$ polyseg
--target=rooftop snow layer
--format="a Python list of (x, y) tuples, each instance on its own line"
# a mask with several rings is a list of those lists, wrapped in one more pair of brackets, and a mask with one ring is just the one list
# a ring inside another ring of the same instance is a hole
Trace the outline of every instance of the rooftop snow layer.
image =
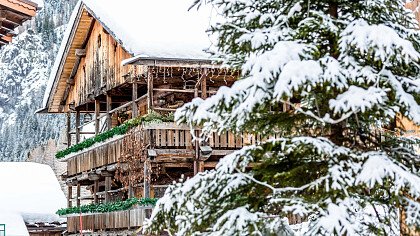
[(206, 31), (210, 26), (211, 16), (211, 8), (207, 8), (201, 7), (199, 12), (195, 9), (187, 10), (192, 6), (193, 0), (120, 0), (116, 2), (115, 0), (83, 0), (83, 2), (91, 11), (97, 20), (99, 20), (116, 38), (128, 52), (135, 56), (140, 54), (151, 57), (164, 58), (206, 59), (210, 56), (203, 51), (212, 46)]
[(19, 214), (25, 222), (29, 223), (62, 221), (55, 213), (58, 209), (66, 207), (66, 199), (61, 189), (58, 181), (51, 167), (46, 165), (27, 162), (0, 162), (0, 219), (6, 217), (12, 213)]

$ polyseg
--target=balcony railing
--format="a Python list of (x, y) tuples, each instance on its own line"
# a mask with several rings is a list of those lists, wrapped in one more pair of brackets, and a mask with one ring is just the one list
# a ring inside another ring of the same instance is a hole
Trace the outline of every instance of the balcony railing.
[(129, 210), (112, 212), (104, 213), (92, 213), (88, 214), (76, 215), (67, 216), (67, 231), (70, 233), (79, 233), (81, 229), (83, 232), (90, 232), (110, 230), (118, 230), (133, 229), (141, 227), (146, 217), (150, 215), (152, 208), (150, 207), (143, 207)]

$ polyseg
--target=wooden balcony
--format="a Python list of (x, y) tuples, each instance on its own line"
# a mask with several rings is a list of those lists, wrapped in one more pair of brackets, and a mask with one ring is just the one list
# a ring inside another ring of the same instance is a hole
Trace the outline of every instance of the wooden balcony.
[[(67, 216), (67, 231), (70, 233), (79, 233), (81, 228), (83, 232), (92, 232), (112, 230), (119, 230), (136, 229), (142, 226), (145, 219), (151, 212), (152, 208), (150, 207), (143, 207), (124, 211), (111, 212), (105, 213), (95, 213)], [(82, 222), (82, 227), (80, 226), (80, 222)], [(81, 216), (82, 220), (79, 220)]]
[[(189, 127), (184, 125), (179, 126), (172, 123), (159, 123), (144, 125), (134, 129), (127, 134), (121, 137), (112, 139), (94, 147), (88, 148), (84, 151), (73, 156), (67, 160), (67, 176), (70, 177), (98, 168), (115, 164), (120, 162), (122, 153), (127, 144), (135, 140), (144, 140), (146, 146), (152, 146), (157, 155), (155, 162), (181, 162), (191, 160), (195, 157), (195, 150), (196, 142), (194, 141)], [(261, 138), (250, 135), (236, 135), (229, 132), (220, 135), (214, 134), (208, 139), (208, 145), (213, 149), (212, 156), (223, 156), (228, 154), (235, 150), (242, 148), (244, 145), (255, 144)], [(147, 134), (145, 139), (139, 137), (145, 133)], [(196, 132), (201, 132), (197, 128)]]

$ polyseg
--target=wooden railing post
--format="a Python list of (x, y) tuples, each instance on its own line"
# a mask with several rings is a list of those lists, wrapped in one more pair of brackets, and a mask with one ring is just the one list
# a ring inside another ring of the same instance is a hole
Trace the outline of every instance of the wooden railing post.
[(99, 115), (100, 117), (100, 101), (97, 99), (95, 99), (95, 135), (98, 135), (99, 134), (100, 124)]
[(76, 126), (76, 143), (77, 145), (80, 141), (80, 126), (79, 128), (80, 124), (80, 111), (76, 111), (76, 116), (75, 120)]

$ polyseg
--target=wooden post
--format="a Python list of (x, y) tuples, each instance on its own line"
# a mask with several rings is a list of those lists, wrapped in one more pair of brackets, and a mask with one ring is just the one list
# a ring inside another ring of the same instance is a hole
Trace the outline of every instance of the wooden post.
[[(207, 97), (207, 68), (205, 68), (203, 72), (204, 74), (201, 81), (201, 97), (202, 99), (206, 99)], [(197, 172), (204, 172), (204, 161), (200, 161), (199, 159), (200, 157), (200, 153), (199, 142), (197, 142), (198, 149), (197, 147), (196, 150), (197, 160), (198, 158), (197, 165)], [(199, 131), (197, 131), (197, 135), (200, 135)]]
[(80, 111), (76, 111), (76, 116), (75, 120), (76, 126), (76, 143), (77, 145), (80, 141), (80, 126), (79, 128), (80, 124)]
[(150, 180), (151, 174), (149, 169), (150, 161), (148, 157), (144, 163), (144, 192), (143, 197), (146, 198), (150, 198)]
[(94, 190), (93, 188), (94, 196), (94, 203), (97, 204), (98, 202), (98, 194), (97, 196), (99, 185), (99, 180), (94, 180)]
[(107, 192), (111, 190), (111, 176), (106, 176), (105, 179), (105, 203), (111, 202), (110, 201), (110, 194)]
[(134, 118), (138, 116), (138, 109), (137, 105), (135, 101), (137, 99), (138, 95), (138, 89), (137, 84), (133, 78), (132, 91), (132, 118)]
[(80, 199), (81, 191), (81, 187), (80, 183), (77, 183), (77, 195), (76, 193), (77, 197), (76, 203), (77, 201), (77, 207), (80, 207)]
[(72, 194), (72, 190), (73, 188), (70, 184), (68, 187), (68, 198), (67, 196), (68, 200), (68, 208), (71, 208), (72, 206), (72, 196), (73, 198)]
[(148, 95), (147, 100), (147, 104), (148, 112), (151, 113), (149, 112), (153, 111), (153, 79), (152, 75), (148, 74), (147, 79), (147, 83), (148, 89), (147, 93)]
[(71, 130), (71, 114), (72, 113), (68, 112), (66, 114), (66, 127), (67, 143), (67, 147), (70, 147), (71, 145), (71, 132), (70, 134)]
[(201, 97), (202, 99), (206, 99), (207, 97), (207, 70), (205, 67), (204, 72), (204, 73), (201, 83)]
[(97, 99), (95, 99), (95, 135), (98, 135), (99, 134), (100, 124), (99, 115), (100, 117), (100, 101)]
[[(200, 152), (199, 141), (196, 139), (194, 143), (195, 143), (195, 157), (193, 165), (194, 167), (194, 175), (196, 175), (199, 171), (199, 158)], [(195, 86), (194, 93), (194, 97), (198, 97), (198, 86)], [(197, 138), (199, 136), (199, 132), (198, 130), (194, 130), (194, 134)]]
[(128, 197), (130, 198), (134, 197), (134, 193), (133, 184), (131, 176), (131, 174), (133, 173), (129, 172), (129, 180), (128, 193)]
[(106, 108), (107, 116), (106, 114), (107, 126), (107, 130), (110, 130), (112, 127), (112, 114), (108, 113), (112, 110), (112, 98), (107, 92), (106, 97)]

